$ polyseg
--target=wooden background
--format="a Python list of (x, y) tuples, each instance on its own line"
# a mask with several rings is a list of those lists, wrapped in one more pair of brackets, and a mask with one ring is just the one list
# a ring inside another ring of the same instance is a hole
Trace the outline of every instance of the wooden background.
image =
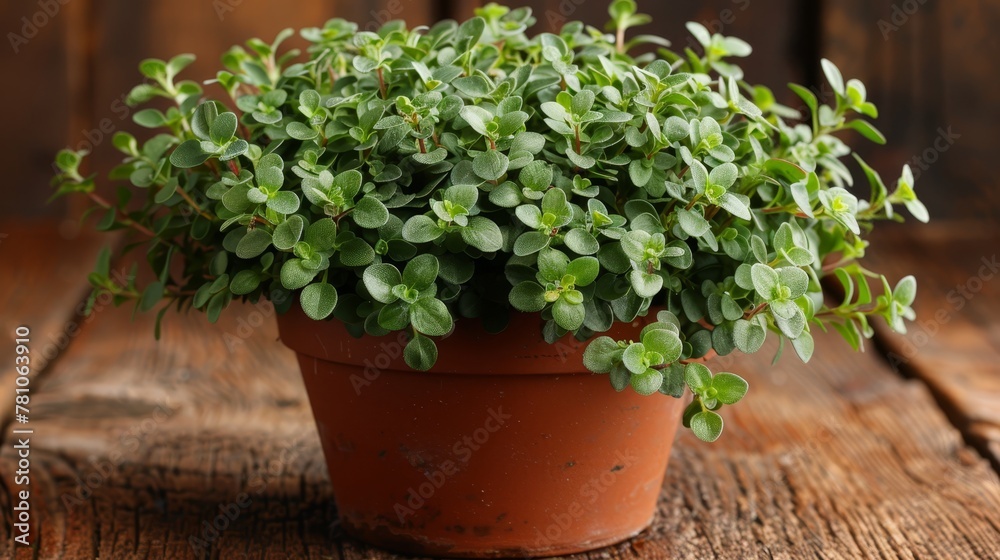
[[(1000, 90), (996, 59), (1000, 44), (995, 28), (1000, 22), (1000, 3), (993, 0), (659, 0), (639, 0), (641, 10), (654, 16), (655, 23), (642, 30), (667, 36), (681, 49), (690, 40), (682, 25), (689, 20), (699, 21), (714, 30), (748, 39), (756, 50), (744, 65), (751, 80), (771, 86), (785, 101), (794, 102), (783, 85), (792, 80), (814, 86), (819, 83), (818, 58), (825, 55), (840, 65), (846, 76), (862, 78), (883, 114), (878, 123), (891, 141), (888, 147), (875, 149), (856, 137), (851, 139), (889, 181), (894, 179), (905, 161), (921, 171), (917, 189), (935, 218), (995, 220), (1000, 204), (991, 169), (996, 144), (990, 136), (997, 128)], [(116, 157), (108, 139), (117, 130), (137, 130), (122, 98), (138, 80), (137, 63), (145, 57), (166, 57), (181, 52), (195, 52), (200, 58), (186, 75), (199, 80), (213, 77), (219, 56), (230, 46), (253, 36), (269, 38), (282, 28), (321, 25), (329, 17), (345, 17), (372, 28), (389, 19), (402, 18), (415, 26), (448, 17), (467, 18), (480, 0), (122, 0), (35, 0), (0, 3), (0, 26), (8, 43), (0, 49), (0, 65), (8, 78), (1, 90), (6, 128), (0, 159), (4, 200), (0, 216), (40, 217), (64, 215), (64, 203), (45, 206), (53, 154), (62, 147), (95, 145), (99, 170), (107, 170)], [(511, 5), (531, 5), (539, 21), (536, 30), (557, 28), (563, 21), (577, 19), (600, 26), (607, 20), (605, 0), (512, 0)], [(936, 139), (951, 132), (951, 143)]]

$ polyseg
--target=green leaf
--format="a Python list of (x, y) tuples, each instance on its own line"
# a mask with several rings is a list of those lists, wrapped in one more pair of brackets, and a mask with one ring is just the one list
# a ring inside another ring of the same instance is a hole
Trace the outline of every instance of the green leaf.
[(900, 280), (892, 291), (892, 297), (894, 301), (904, 306), (910, 306), (914, 301), (916, 297), (917, 289), (916, 279), (912, 275), (908, 275)]
[(809, 277), (802, 269), (795, 267), (783, 267), (776, 270), (778, 277), (781, 284), (789, 288), (790, 292), (788, 299), (795, 299), (807, 292), (809, 281)]
[(682, 351), (682, 342), (676, 333), (665, 329), (655, 329), (646, 333), (642, 338), (642, 343), (646, 351), (656, 352), (662, 356), (666, 364), (672, 363), (676, 361), (680, 358)]
[(291, 250), (300, 239), (304, 229), (304, 221), (302, 217), (298, 215), (293, 215), (276, 226), (273, 236), (272, 241), (276, 248), (286, 251)]
[(790, 340), (796, 353), (803, 363), (808, 363), (813, 355), (814, 347), (814, 340), (809, 332), (803, 331), (795, 338)]
[(731, 163), (725, 163), (711, 170), (708, 179), (712, 184), (727, 188), (731, 187), (736, 182), (738, 175), (738, 170), (737, 166)]
[(412, 216), (405, 224), (402, 231), (402, 235), (405, 240), (414, 243), (426, 243), (437, 239), (444, 234), (444, 230), (438, 226), (437, 222), (428, 216), (422, 215)]
[(623, 364), (619, 363), (614, 366), (610, 372), (610, 379), (612, 386), (616, 391), (620, 392), (629, 386), (630, 382), (631, 374)]
[(583, 228), (574, 228), (567, 233), (563, 241), (569, 249), (578, 254), (583, 255), (592, 255), (598, 252), (600, 248), (600, 244), (594, 236)]
[(158, 128), (166, 125), (167, 119), (161, 111), (151, 108), (149, 109), (144, 109), (137, 112), (133, 115), (133, 121), (141, 126), (148, 128)]
[(653, 369), (647, 369), (644, 373), (633, 374), (631, 378), (631, 385), (635, 392), (644, 396), (648, 396), (658, 392), (663, 383), (664, 377), (660, 371)]
[(590, 169), (596, 165), (596, 160), (591, 156), (584, 154), (579, 154), (572, 148), (566, 148), (565, 154), (572, 163), (577, 167), (583, 169)]
[(438, 259), (434, 255), (426, 254), (422, 254), (417, 256), (407, 263), (402, 274), (401, 283), (409, 287), (422, 291), (430, 287), (437, 280), (440, 269), (440, 265)]
[(712, 387), (712, 374), (708, 367), (700, 363), (694, 362), (688, 363), (685, 367), (685, 381), (693, 392), (700, 394)]
[(569, 331), (574, 331), (580, 328), (583, 324), (585, 317), (585, 307), (582, 303), (578, 304), (574, 304), (567, 301), (565, 297), (562, 297), (554, 303), (552, 310), (554, 319), (559, 326)]
[(163, 297), (164, 293), (164, 287), (162, 283), (158, 281), (154, 281), (145, 288), (138, 303), (138, 307), (139, 311), (144, 312), (151, 310)]
[(677, 211), (677, 215), (680, 226), (688, 235), (695, 237), (700, 237), (706, 234), (710, 229), (710, 224), (699, 211), (692, 210), (686, 210), (682, 209)]
[(566, 273), (570, 260), (564, 253), (555, 249), (549, 248), (541, 251), (538, 256), (537, 267), (542, 277), (552, 282), (556, 282), (561, 281)]
[(720, 436), (724, 427), (724, 423), (722, 417), (714, 411), (704, 411), (696, 414), (690, 419), (690, 426), (696, 437), (705, 442), (715, 442)]
[(712, 387), (716, 392), (715, 398), (724, 404), (731, 405), (741, 400), (746, 394), (749, 388), (748, 383), (741, 377), (732, 373), (720, 372), (713, 377), (712, 382)]
[(288, 191), (279, 191), (272, 197), (267, 200), (266, 206), (277, 213), (287, 215), (292, 214), (298, 210), (300, 205), (300, 201), (298, 197), (295, 193)]
[(754, 289), (760, 296), (769, 301), (773, 298), (773, 294), (779, 283), (779, 277), (778, 272), (764, 264), (756, 263), (752, 265), (751, 274)]
[(629, 272), (628, 278), (633, 290), (639, 297), (646, 298), (651, 298), (659, 294), (663, 287), (663, 278), (657, 274), (648, 274), (643, 271), (637, 270), (633, 270)]
[(532, 190), (538, 191), (542, 191), (548, 188), (552, 183), (553, 175), (553, 171), (551, 167), (547, 162), (540, 160), (534, 160), (519, 171), (518, 179), (522, 185)]
[(211, 125), (210, 132), (210, 139), (217, 145), (222, 146), (229, 142), (235, 134), (238, 123), (236, 115), (231, 112), (226, 112), (218, 115)]
[(366, 229), (375, 229), (381, 227), (387, 223), (389, 218), (389, 212), (383, 203), (371, 196), (364, 196), (356, 204), (352, 212), (352, 217), (355, 223), (359, 226)]
[(519, 311), (528, 313), (541, 311), (546, 305), (545, 296), (545, 289), (540, 285), (534, 282), (528, 281), (524, 281), (515, 286), (511, 291), (509, 295), (509, 300), (512, 306)]
[(378, 324), (383, 328), (390, 331), (394, 331), (406, 329), (410, 325), (409, 312), (409, 305), (402, 301), (397, 301), (384, 307), (379, 311), (378, 318)]
[(493, 114), (481, 107), (473, 105), (464, 105), (460, 111), (460, 117), (464, 120), (478, 133), (483, 136), (487, 136), (490, 134), (486, 124), (493, 121)]
[(208, 159), (209, 155), (202, 150), (200, 141), (191, 139), (184, 142), (177, 147), (172, 153), (170, 157), (170, 163), (176, 167), (181, 168), (192, 168), (202, 164)]
[(443, 336), (449, 333), (454, 325), (451, 313), (443, 302), (435, 298), (430, 297), (417, 300), (410, 308), (410, 319), (413, 326), (418, 332), (430, 336)]
[(426, 371), (432, 368), (437, 361), (438, 351), (434, 341), (429, 338), (423, 336), (417, 335), (408, 343), (404, 350), (404, 358), (406, 363), (412, 368), (419, 371)]
[(223, 153), (219, 158), (220, 161), (228, 161), (245, 154), (249, 150), (249, 146), (248, 142), (242, 139), (236, 139), (228, 145)]
[(600, 265), (598, 260), (593, 257), (580, 257), (570, 262), (566, 267), (565, 274), (575, 276), (575, 286), (587, 286), (595, 281), (600, 271)]
[(461, 236), (464, 241), (477, 249), (486, 253), (493, 253), (501, 250), (503, 243), (503, 236), (500, 229), (494, 222), (487, 218), (480, 216), (469, 217), (468, 225), (461, 229)]
[(352, 64), (357, 71), (361, 73), (370, 73), (378, 67), (378, 62), (370, 58), (363, 56), (355, 56), (352, 60)]
[(555, 227), (560, 227), (572, 220), (572, 209), (567, 200), (566, 194), (562, 189), (555, 188), (547, 191), (542, 199), (541, 208), (544, 213), (550, 213), (559, 218), (553, 225)]
[(539, 232), (525, 232), (518, 237), (513, 248), (515, 255), (520, 256), (527, 256), (535, 253), (548, 246), (548, 244), (551, 238), (547, 235)]
[(264, 229), (258, 228), (250, 231), (241, 239), (237, 245), (235, 253), (239, 257), (245, 259), (250, 259), (255, 258), (269, 248), (272, 242), (272, 235)]
[(487, 97), (494, 89), (490, 81), (481, 75), (476, 75), (458, 78), (452, 81), (451, 85), (459, 92), (471, 98), (480, 98)]
[(747, 354), (751, 354), (759, 351), (765, 341), (767, 332), (765, 328), (754, 322), (743, 320), (737, 320), (733, 326), (733, 336), (736, 347), (742, 352)]
[(509, 160), (506, 155), (497, 150), (488, 150), (476, 156), (473, 161), (473, 171), (482, 179), (488, 181), (494, 181), (500, 179), (507, 171), (509, 164)]
[(321, 218), (309, 225), (305, 233), (304, 241), (317, 251), (327, 251), (333, 248), (336, 243), (337, 229), (337, 225), (332, 219), (326, 218)]
[(835, 92), (842, 97), (846, 96), (846, 91), (844, 81), (841, 72), (834, 63), (829, 60), (824, 58), (821, 61), (822, 68), (826, 78)]
[(294, 139), (302, 141), (307, 141), (319, 137), (319, 132), (313, 127), (301, 122), (293, 121), (286, 124), (286, 133)]
[(583, 356), (583, 363), (586, 368), (592, 372), (600, 374), (609, 373), (612, 369), (619, 356), (621, 350), (616, 341), (609, 337), (603, 336), (595, 339), (588, 344)]
[(164, 61), (157, 59), (145, 59), (140, 62), (139, 67), (140, 72), (146, 77), (158, 81), (164, 81), (167, 76), (167, 65)]
[(640, 343), (631, 343), (624, 351), (622, 357), (622, 362), (627, 369), (634, 374), (645, 372), (648, 366), (645, 362), (645, 347)]
[(387, 304), (391, 303), (397, 300), (397, 296), (393, 294), (393, 288), (402, 283), (402, 276), (396, 267), (390, 264), (375, 264), (366, 268), (363, 274), (362, 278), (365, 288), (376, 301)]
[(338, 295), (336, 290), (333, 285), (323, 282), (308, 285), (302, 291), (300, 295), (300, 303), (303, 310), (308, 317), (315, 320), (321, 320), (331, 315), (338, 301)]
[(872, 124), (862, 119), (858, 119), (850, 121), (846, 125), (847, 127), (853, 129), (869, 140), (877, 144), (882, 145), (886, 144), (887, 141), (885, 136)]
[(374, 250), (364, 239), (355, 237), (339, 246), (339, 259), (341, 263), (347, 266), (352, 267), (366, 266), (372, 262), (376, 255)]
[(209, 301), (206, 307), (206, 315), (210, 323), (216, 323), (222, 311), (227, 307), (231, 300), (231, 294), (224, 291), (215, 294)]
[(303, 266), (302, 259), (294, 258), (285, 262), (281, 268), (280, 277), (281, 283), (284, 288), (291, 290), (302, 288), (311, 282), (316, 275), (317, 271), (308, 269)]
[(236, 273), (233, 277), (230, 286), (230, 291), (236, 295), (245, 295), (253, 292), (260, 286), (260, 275), (254, 270), (245, 269)]
[(467, 209), (471, 209), (477, 204), (479, 195), (479, 190), (476, 186), (470, 185), (455, 185), (444, 190), (443, 199), (454, 204), (459, 205)]

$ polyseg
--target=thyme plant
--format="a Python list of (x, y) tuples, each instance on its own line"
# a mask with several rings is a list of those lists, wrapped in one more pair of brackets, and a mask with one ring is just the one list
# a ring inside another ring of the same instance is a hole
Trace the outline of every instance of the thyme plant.
[[(397, 20), (369, 33), (339, 18), (301, 32), (308, 52), (280, 48), (290, 29), (270, 43), (254, 39), (225, 53), (210, 96), (197, 82), (177, 78), (194, 56), (141, 62), (145, 82), (130, 92), (130, 105), (159, 101), (133, 115), (136, 123), (156, 132), (141, 141), (122, 131), (112, 142), (125, 156), (110, 178), (128, 182), (111, 201), (96, 194), (94, 178), (81, 173), (82, 151), (58, 154), (57, 196), (76, 192), (94, 200), (99, 230), (134, 229), (156, 278), (142, 286), (111, 279), (107, 252), (90, 278), (94, 288), (145, 311), (196, 308), (215, 321), (232, 300), (273, 299), (280, 312), (298, 304), (310, 318), (341, 320), (355, 336), (408, 332), (405, 360), (413, 369), (428, 370), (438, 357), (434, 338), (449, 334), (456, 318), (479, 319), (491, 331), (503, 330), (512, 312), (540, 313), (549, 343), (569, 333), (589, 342), (582, 361), (595, 373), (608, 374), (615, 390), (694, 396), (684, 421), (700, 439), (715, 441), (724, 426), (718, 408), (742, 399), (748, 386), (737, 374), (712, 372), (703, 362), (712, 355), (757, 352), (769, 334), (787, 342), (804, 362), (813, 356), (813, 329), (834, 328), (856, 349), (872, 334), (870, 318), (881, 315), (895, 331), (904, 331), (916, 289), (912, 276), (893, 286), (856, 262), (868, 246), (863, 237), (878, 219), (901, 219), (894, 204), (926, 222), (927, 211), (916, 198), (908, 168), (891, 193), (877, 173), (856, 156), (871, 192), (860, 199), (845, 159), (852, 153), (842, 139), (854, 132), (880, 144), (885, 140), (868, 119), (878, 116), (861, 81), (844, 79), (832, 62), (821, 62), (835, 97), (826, 105), (805, 87), (790, 85), (805, 105), (805, 115), (777, 103), (770, 89), (748, 83), (734, 60), (751, 54), (748, 43), (687, 24), (702, 49), (673, 52), (664, 38), (627, 34), (631, 27), (648, 21), (632, 0), (613, 0), (606, 32), (574, 21), (555, 33), (528, 36), (532, 11), (489, 4), (464, 24), (451, 21), (410, 29)], [(617, 340), (599, 333), (647, 314), (656, 316), (636, 340)], [(823, 300), (823, 280), (840, 282), (846, 297), (834, 305)], [(882, 296), (871, 291), (870, 280), (881, 284)]]

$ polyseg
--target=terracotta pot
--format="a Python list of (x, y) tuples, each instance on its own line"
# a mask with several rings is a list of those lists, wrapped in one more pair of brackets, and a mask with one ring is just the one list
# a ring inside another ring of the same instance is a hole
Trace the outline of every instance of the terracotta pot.
[[(518, 315), (505, 332), (492, 336), (481, 329), (477, 321), (460, 321), (453, 335), (438, 342), (439, 360), (429, 373), (409, 369), (401, 358), (406, 335), (354, 339), (338, 321), (314, 322), (296, 308), (278, 319), (282, 341), (296, 351), (321, 437), (342, 526), (351, 535), (379, 547), (412, 554), (457, 557), (551, 556), (590, 550), (622, 541), (642, 531), (652, 520), (673, 441), (685, 402), (661, 394), (643, 398), (630, 390), (617, 394), (606, 376), (586, 373), (581, 361), (584, 345), (569, 337), (552, 346), (542, 341), (538, 315)], [(641, 324), (618, 326), (612, 336), (637, 338)]]

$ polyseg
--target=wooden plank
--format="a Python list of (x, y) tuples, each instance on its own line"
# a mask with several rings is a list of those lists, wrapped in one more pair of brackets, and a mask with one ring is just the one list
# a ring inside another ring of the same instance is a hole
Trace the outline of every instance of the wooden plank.
[(875, 238), (869, 266), (893, 279), (913, 273), (918, 281), (918, 296), (914, 306), (918, 318), (905, 336), (899, 336), (877, 323), (880, 343), (884, 346), (890, 366), (925, 381), (967, 439), (1000, 467), (1000, 324), (996, 314), (1000, 307), (1000, 265), (997, 261), (997, 242), (1000, 232), (996, 224), (944, 224), (918, 228), (892, 228)]
[(62, 99), (67, 87), (67, 56), (65, 28), (69, 25), (71, 9), (57, 1), (53, 2), (0, 2), (0, 15), (4, 40), (0, 53), (0, 66), (8, 77), (4, 93), (5, 123), (8, 137), (0, 154), (0, 166), (4, 171), (3, 185), (0, 189), (8, 202), (0, 206), (0, 216), (10, 219), (62, 215), (65, 211), (65, 204), (61, 202), (46, 207), (45, 202), (49, 195), (48, 183), (53, 174), (52, 163), (55, 153), (67, 143), (66, 125), (70, 115), (69, 107)]
[[(127, 308), (105, 311), (80, 334), (53, 374), (33, 396), (32, 489), (39, 497), (32, 506), (39, 517), (39, 558), (200, 558), (188, 542), (189, 536), (201, 536), (205, 525), (236, 504), (239, 523), (205, 548), (232, 558), (246, 550), (267, 550), (266, 558), (320, 558), (335, 554), (335, 543), (325, 537), (333, 516), (329, 504), (330, 492), (316, 434), (293, 355), (276, 342), (276, 328), (251, 306), (233, 311), (215, 328), (207, 327), (202, 316), (174, 317), (165, 321), (162, 344), (153, 342), (151, 317), (143, 316), (131, 324)], [(14, 469), (11, 446), (4, 446), (0, 468), (5, 487)], [(0, 533), (0, 557), (9, 557), (9, 525)], [(249, 501), (254, 515), (246, 514), (240, 506)], [(4, 516), (10, 511), (8, 498), (4, 498)]]
[[(0, 370), (0, 385), (5, 394), (13, 395), (15, 372), (12, 366), (16, 355), (13, 342), (15, 328), (23, 325), (30, 329), (31, 378), (35, 379), (50, 362), (60, 356), (85, 323), (92, 319), (78, 315), (89, 288), (85, 277), (93, 269), (100, 246), (112, 240), (107, 236), (92, 234), (76, 234), (74, 225), (54, 221), (20, 222), (11, 220), (0, 234), (0, 305), (0, 330), (6, 343), (0, 349), (0, 359), (4, 365)], [(0, 424), (4, 425), (12, 419), (14, 402), (12, 397), (0, 399)], [(4, 441), (6, 433), (0, 433), (0, 441)]]
[(995, 130), (988, 118), (983, 120), (981, 107), (997, 106), (1000, 96), (995, 70), (981, 53), (1000, 51), (1000, 39), (993, 31), (1000, 21), (1000, 4), (986, 0), (872, 2), (865, 0), (822, 2), (823, 54), (840, 65), (846, 78), (860, 78), (868, 87), (868, 98), (876, 103), (881, 111), (877, 123), (888, 139), (888, 147), (873, 146), (853, 136), (861, 154), (888, 177), (896, 178), (903, 163), (910, 163), (918, 177), (919, 190), (935, 217), (995, 219), (1000, 215), (1000, 195), (993, 187), (989, 147)]
[[(276, 341), (276, 331), (264, 308), (234, 307), (215, 328), (198, 316), (168, 318), (162, 342), (153, 343), (149, 316), (129, 324), (126, 310), (106, 312), (85, 328), (35, 396), (32, 476), (36, 515), (42, 516), (38, 558), (314, 558), (377, 559), (398, 557), (342, 538), (331, 523), (335, 517), (319, 444), (293, 356)], [(988, 464), (962, 443), (921, 382), (901, 380), (875, 354), (851, 354), (839, 340), (819, 335), (816, 361), (806, 368), (789, 355), (773, 368), (767, 351), (753, 358), (721, 359), (718, 367), (745, 373), (753, 388), (746, 402), (726, 412), (726, 437), (710, 446), (684, 433), (674, 452), (655, 525), (639, 538), (577, 559), (805, 557), (840, 558), (988, 558), (1000, 549), (1000, 483)], [(192, 550), (189, 540), (224, 512), (238, 506), (237, 518), (211, 542), (211, 552)], [(6, 445), (0, 453), (0, 480), (9, 480), (14, 451)], [(9, 556), (10, 536), (0, 533), (0, 556)]]

